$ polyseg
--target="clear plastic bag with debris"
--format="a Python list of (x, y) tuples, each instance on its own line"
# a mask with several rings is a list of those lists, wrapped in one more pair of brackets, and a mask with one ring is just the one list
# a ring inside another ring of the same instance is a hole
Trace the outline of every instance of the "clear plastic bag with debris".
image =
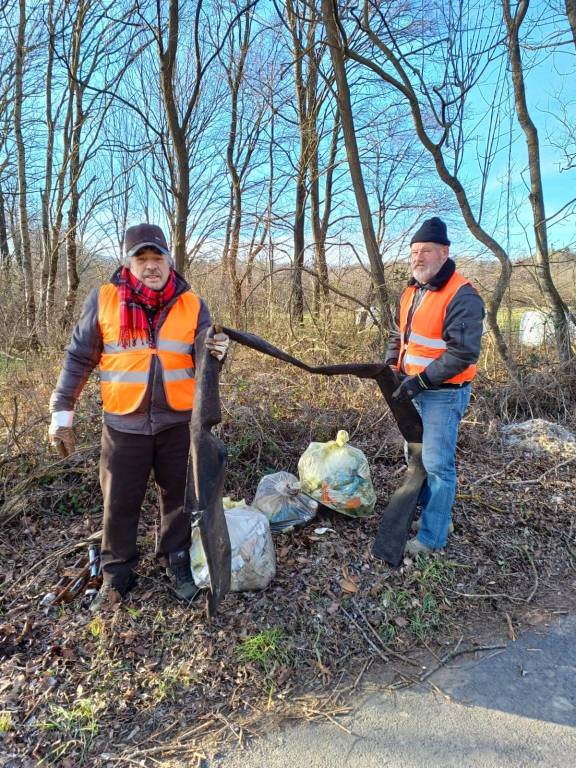
[(299, 526), (307, 525), (316, 515), (318, 503), (302, 492), (300, 483), (295, 475), (285, 471), (281, 471), (263, 477), (260, 481), (252, 505), (266, 515), (269, 521), (272, 533), (285, 532)]
[[(275, 551), (268, 519), (262, 512), (245, 504), (245, 502), (235, 502), (225, 498), (225, 516), (231, 544), (231, 591), (241, 592), (265, 589), (275, 576), (276, 570), (276, 562)], [(192, 575), (198, 588), (206, 588), (210, 586), (208, 569), (199, 529), (195, 526), (192, 531), (192, 541), (190, 549)]]
[(364, 453), (359, 449), (349, 444), (349, 434), (344, 430), (340, 430), (335, 440), (324, 443), (312, 442), (300, 458), (298, 465), (298, 470), (302, 491), (310, 495), (320, 503), (338, 512), (351, 517), (366, 517), (373, 514), (376, 501), (376, 497), (371, 478), (368, 462)]

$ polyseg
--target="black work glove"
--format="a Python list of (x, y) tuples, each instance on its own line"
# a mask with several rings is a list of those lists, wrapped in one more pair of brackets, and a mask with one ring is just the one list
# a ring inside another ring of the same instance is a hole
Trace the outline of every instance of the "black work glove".
[(406, 377), (392, 394), (392, 398), (399, 402), (405, 402), (410, 401), (421, 392), (430, 388), (430, 383), (425, 373), (423, 373)]

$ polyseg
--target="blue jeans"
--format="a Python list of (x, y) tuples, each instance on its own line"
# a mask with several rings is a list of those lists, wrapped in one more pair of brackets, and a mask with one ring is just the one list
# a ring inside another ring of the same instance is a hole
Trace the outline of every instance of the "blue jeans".
[(439, 549), (446, 545), (456, 489), (455, 455), (459, 424), (470, 400), (471, 389), (469, 385), (461, 388), (430, 390), (422, 392), (413, 399), (413, 403), (420, 414), (423, 422), (423, 452), (422, 459), (427, 475), (427, 480), (421, 492), (419, 501), (422, 505), (421, 524), (417, 537), (420, 542), (431, 549)]

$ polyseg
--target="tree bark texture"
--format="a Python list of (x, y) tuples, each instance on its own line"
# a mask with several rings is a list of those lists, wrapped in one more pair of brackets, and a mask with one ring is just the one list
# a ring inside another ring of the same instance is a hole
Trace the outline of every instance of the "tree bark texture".
[(8, 245), (8, 235), (4, 195), (0, 186), (0, 265), (4, 268), (8, 267), (10, 263), (10, 253)]
[(26, 326), (30, 339), (35, 342), (35, 302), (33, 269), (28, 216), (27, 197), (26, 153), (22, 129), (22, 112), (24, 96), (23, 89), (24, 67), (26, 51), (26, 37), (27, 15), (26, 0), (19, 0), (19, 17), (15, 58), (14, 132), (17, 156), (18, 194), (19, 226), (21, 262), (24, 281)]
[(322, 13), (336, 81), (338, 107), (341, 119), (348, 164), (350, 172), (366, 249), (370, 265), (372, 278), (385, 325), (390, 329), (393, 325), (393, 319), (381, 256), (378, 247), (371, 212), (364, 182), (354, 123), (351, 100), (340, 33), (337, 21), (337, 6), (334, 0), (322, 0)]
[(550, 258), (541, 169), (540, 147), (537, 129), (531, 117), (527, 104), (523, 66), (520, 48), (520, 29), (528, 10), (529, 0), (521, 0), (517, 5), (514, 17), (511, 12), (510, 0), (503, 0), (503, 11), (508, 35), (507, 40), (514, 92), (515, 111), (520, 125), (524, 133), (527, 147), (530, 188), (529, 200), (531, 204), (535, 247), (536, 271), (541, 288), (552, 314), (555, 333), (557, 353), (561, 361), (567, 361), (572, 357), (567, 308), (554, 283), (550, 268)]
[(576, 0), (565, 0), (566, 13), (570, 26), (572, 33), (575, 46), (576, 46)]

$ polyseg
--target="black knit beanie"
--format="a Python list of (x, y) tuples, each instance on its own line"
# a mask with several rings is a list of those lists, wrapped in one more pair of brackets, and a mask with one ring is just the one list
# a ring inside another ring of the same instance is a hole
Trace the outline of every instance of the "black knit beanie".
[(447, 236), (447, 228), (445, 223), (438, 217), (434, 217), (425, 221), (416, 232), (410, 241), (410, 245), (415, 243), (430, 242), (448, 246), (450, 245), (450, 241)]

